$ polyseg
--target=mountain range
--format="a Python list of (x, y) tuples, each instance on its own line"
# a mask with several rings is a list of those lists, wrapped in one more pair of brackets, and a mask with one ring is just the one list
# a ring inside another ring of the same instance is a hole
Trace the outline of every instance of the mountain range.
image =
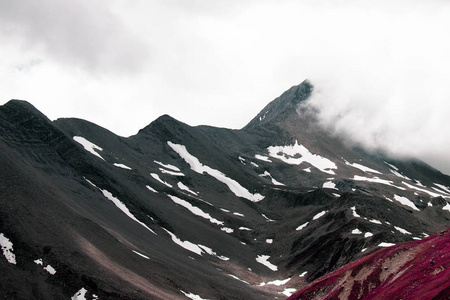
[[(167, 115), (161, 116), (133, 136), (122, 137), (88, 121), (72, 118), (50, 120), (27, 101), (12, 100), (0, 107), (0, 243), (3, 253), (0, 257), (0, 295), (5, 299), (281, 299), (291, 296), (294, 300), (315, 293), (335, 299), (344, 287), (342, 274), (351, 273), (357, 283), (355, 263), (374, 265), (374, 259), (383, 255), (385, 260), (406, 247), (425, 243), (450, 226), (450, 177), (419, 160), (395, 158), (381, 152), (371, 152), (348, 143), (320, 126), (318, 112), (308, 102), (315, 88), (308, 80), (292, 87), (270, 103), (241, 130), (204, 126), (189, 126)], [(448, 280), (434, 286), (435, 292), (445, 300), (449, 293)], [(361, 299), (369, 293), (346, 293), (346, 299)], [(330, 276), (340, 277), (338, 283), (317, 284)], [(410, 251), (407, 262), (425, 251)], [(448, 250), (449, 234), (442, 234), (441, 239)], [(432, 270), (449, 264), (448, 256)]]

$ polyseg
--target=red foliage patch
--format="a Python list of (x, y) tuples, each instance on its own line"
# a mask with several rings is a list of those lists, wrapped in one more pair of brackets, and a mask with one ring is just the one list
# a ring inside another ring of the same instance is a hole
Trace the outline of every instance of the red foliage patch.
[(291, 296), (287, 300), (308, 299), (371, 299), (375, 300), (394, 299), (450, 299), (450, 228), (446, 230), (422, 240), (399, 244), (388, 248), (384, 248), (342, 267), (337, 270), (317, 279)]

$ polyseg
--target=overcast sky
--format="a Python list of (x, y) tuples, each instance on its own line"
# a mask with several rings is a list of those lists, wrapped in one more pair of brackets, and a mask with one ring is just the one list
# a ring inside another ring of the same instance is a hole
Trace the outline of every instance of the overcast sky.
[(28, 100), (50, 118), (79, 117), (96, 123), (122, 136), (132, 135), (162, 114), (168, 114), (190, 125), (202, 124), (232, 128), (242, 128), (268, 103), (293, 85), (309, 78), (316, 88), (311, 104), (320, 107), (323, 124), (371, 147), (384, 147), (399, 155), (413, 155), (425, 160), (450, 175), (450, 127), (448, 119), (450, 112), (450, 3), (443, 0), (355, 1), (321, 0), (302, 1), (278, 0), (82, 0), (0, 0), (0, 105), (13, 98)]

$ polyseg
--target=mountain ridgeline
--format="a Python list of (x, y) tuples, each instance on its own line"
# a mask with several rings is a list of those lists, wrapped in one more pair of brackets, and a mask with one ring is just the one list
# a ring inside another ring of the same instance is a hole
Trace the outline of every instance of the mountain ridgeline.
[[(202, 126), (192, 127), (165, 114), (134, 135), (124, 138), (85, 120), (66, 118), (52, 121), (27, 102), (13, 99), (0, 108), (0, 242), (4, 254), (0, 258), (0, 296), (7, 299), (283, 299), (297, 292), (303, 288), (311, 295), (312, 284), (352, 262), (405, 242), (413, 243), (444, 230), (450, 226), (450, 177), (417, 160), (398, 160), (381, 153), (373, 154), (358, 148), (351, 148), (319, 126), (316, 112), (304, 103), (314, 91), (311, 83), (304, 81), (268, 104), (249, 124), (239, 130)], [(445, 284), (435, 286), (436, 294), (446, 293)], [(343, 294), (348, 296), (358, 300), (357, 293)], [(320, 285), (322, 294), (329, 290)]]

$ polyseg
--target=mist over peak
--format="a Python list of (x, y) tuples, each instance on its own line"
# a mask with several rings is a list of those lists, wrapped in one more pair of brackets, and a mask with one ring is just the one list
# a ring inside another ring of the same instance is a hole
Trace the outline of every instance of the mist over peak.
[(382, 77), (377, 81), (373, 79), (369, 80), (362, 77), (353, 81), (344, 79), (338, 80), (323, 79), (314, 81), (315, 89), (311, 96), (303, 105), (315, 108), (318, 112), (319, 124), (330, 132), (343, 138), (349, 143), (358, 144), (370, 151), (381, 150), (396, 156), (417, 157), (448, 173), (450, 172), (450, 162), (444, 158), (450, 149), (448, 134), (450, 126), (445, 116), (450, 113), (450, 107), (445, 102), (450, 96), (444, 92), (444, 82), (438, 80), (432, 84), (431, 79), (427, 78), (420, 80), (419, 76), (413, 76), (408, 83), (395, 80), (388, 80)]

